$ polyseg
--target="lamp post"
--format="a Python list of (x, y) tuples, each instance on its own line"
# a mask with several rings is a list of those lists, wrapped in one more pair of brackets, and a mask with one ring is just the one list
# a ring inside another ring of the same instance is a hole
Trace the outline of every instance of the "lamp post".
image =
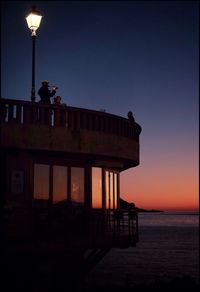
[(31, 97), (31, 101), (34, 102), (35, 102), (35, 48), (36, 30), (39, 28), (42, 16), (40, 12), (37, 10), (35, 6), (33, 6), (28, 15), (26, 18), (27, 23), (32, 33), (31, 32), (32, 40), (32, 82)]

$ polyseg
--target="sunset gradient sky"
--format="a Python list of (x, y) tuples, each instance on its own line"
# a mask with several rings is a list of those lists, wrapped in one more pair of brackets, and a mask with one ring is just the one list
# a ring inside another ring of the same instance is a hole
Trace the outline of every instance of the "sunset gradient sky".
[(52, 84), (59, 86), (58, 94), (62, 96), (62, 101), (71, 106), (87, 108), (96, 110), (103, 109), (109, 112), (126, 118), (128, 110), (132, 110), (136, 120), (142, 127), (142, 132), (140, 136), (140, 166), (121, 172), (121, 197), (143, 208), (169, 210), (187, 210), (198, 209), (198, 156), (199, 152), (198, 119), (199, 74), (198, 45), (198, 1), (59, 1), (1, 1), (1, 9), (1, 97), (6, 98), (30, 100), (31, 82), (31, 34), (24, 18), (33, 4), (42, 12), (43, 17), (36, 41), (36, 91), (40, 86), (41, 80), (46, 79)]

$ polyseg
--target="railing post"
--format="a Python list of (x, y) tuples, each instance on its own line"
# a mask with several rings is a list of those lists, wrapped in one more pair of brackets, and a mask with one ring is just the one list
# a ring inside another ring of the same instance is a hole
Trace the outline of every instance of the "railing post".
[(8, 122), (12, 122), (13, 118), (13, 104), (9, 104), (8, 109)]
[(23, 110), (24, 108), (23, 117), (23, 123), (25, 124), (29, 124), (30, 122), (30, 105), (26, 105), (28, 104), (24, 105)]
[(0, 103), (0, 122), (6, 122), (8, 113), (8, 106), (6, 104), (2, 103)]
[(59, 110), (58, 109), (54, 109), (54, 126), (60, 126), (60, 119)]
[(76, 131), (80, 131), (80, 111), (77, 111), (76, 114)]
[(63, 110), (63, 108), (59, 110), (60, 118), (60, 126), (65, 127), (67, 126), (67, 115), (68, 113), (65, 107)]
[(18, 104), (17, 103), (16, 114), (16, 119), (17, 123), (21, 123), (22, 121), (21, 120), (22, 106)]
[(139, 241), (139, 235), (138, 222), (138, 214), (136, 210), (136, 241)]

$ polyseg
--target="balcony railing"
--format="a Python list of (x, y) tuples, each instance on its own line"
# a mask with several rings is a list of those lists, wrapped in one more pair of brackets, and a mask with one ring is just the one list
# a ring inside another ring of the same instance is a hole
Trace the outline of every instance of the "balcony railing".
[(26, 101), (6, 99), (0, 98), (0, 120), (2, 123), (23, 125), (43, 125), (51, 127), (65, 127), (72, 131), (79, 131), (82, 129), (101, 132), (115, 135), (127, 137), (138, 141), (141, 128), (137, 123), (129, 121), (128, 119), (104, 112), (80, 108), (77, 108), (64, 105), (51, 105)]
[(48, 208), (46, 209), (35, 210), (37, 215), (38, 224), (36, 224), (36, 233), (40, 233), (43, 237), (46, 234), (50, 234), (54, 237), (58, 238), (60, 236), (68, 240), (69, 245), (81, 244), (86, 245), (89, 247), (122, 247), (135, 246), (138, 241), (138, 215), (136, 210), (106, 209), (105, 210), (99, 209), (93, 209), (87, 210), (79, 209), (74, 209), (66, 211), (63, 209), (57, 210), (53, 208), (49, 214)]
[(47, 239), (51, 241), (54, 239), (64, 241), (67, 247), (80, 245), (88, 248), (117, 247), (124, 247), (135, 246), (138, 241), (138, 215), (136, 210), (106, 209), (92, 209), (88, 210), (80, 209), (50, 208), (38, 208), (30, 209), (22, 207), (15, 207), (11, 209), (5, 208), (4, 211), (4, 230), (6, 230), (6, 237), (11, 239), (25, 237), (43, 240)]

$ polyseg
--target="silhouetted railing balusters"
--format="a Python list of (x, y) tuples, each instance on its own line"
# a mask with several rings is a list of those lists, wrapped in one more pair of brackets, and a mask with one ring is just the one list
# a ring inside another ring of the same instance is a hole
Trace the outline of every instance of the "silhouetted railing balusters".
[(74, 131), (80, 131), (81, 129), (85, 129), (94, 131), (103, 132), (109, 134), (126, 137), (139, 141), (139, 136), (141, 129), (139, 125), (135, 123), (131, 122), (127, 119), (115, 116), (107, 113), (78, 108), (75, 108), (67, 106), (47, 105), (39, 103), (33, 103), (26, 101), (4, 99), (0, 99), (0, 103), (1, 107), (0, 114), (1, 115), (0, 120), (7, 123), (30, 124), (39, 124), (48, 126), (53, 127), (66, 127)]

